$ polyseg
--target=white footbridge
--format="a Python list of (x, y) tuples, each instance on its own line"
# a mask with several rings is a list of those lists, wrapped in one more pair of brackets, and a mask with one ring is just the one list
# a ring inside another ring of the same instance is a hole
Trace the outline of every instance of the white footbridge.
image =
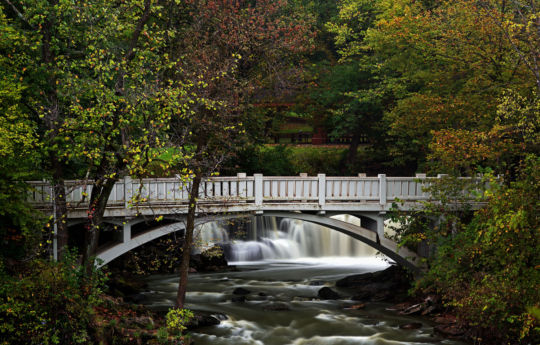
[[(368, 177), (364, 174), (347, 177), (327, 176), (323, 174), (312, 176), (305, 175), (284, 177), (255, 174), (251, 176), (241, 173), (232, 177), (214, 177), (203, 180), (200, 186), (197, 210), (198, 214), (197, 224), (223, 219), (245, 217), (249, 215), (272, 216), (297, 219), (318, 224), (347, 234), (373, 247), (397, 262), (411, 268), (418, 269), (420, 260), (417, 253), (398, 247), (396, 243), (386, 237), (384, 231), (385, 215), (394, 205), (405, 211), (416, 209), (421, 206), (421, 201), (431, 200), (431, 195), (425, 190), (434, 180), (443, 176), (429, 177), (419, 173), (416, 177), (388, 177), (382, 173), (375, 177)], [(109, 198), (105, 214), (107, 222), (119, 226), (119, 241), (101, 249), (97, 256), (105, 264), (125, 253), (143, 244), (170, 233), (184, 230), (190, 186), (179, 178), (156, 178), (134, 179), (126, 177), (116, 182)], [(65, 182), (69, 212), (68, 217), (72, 225), (87, 218), (88, 200), (92, 187), (91, 181), (75, 180)], [(32, 181), (33, 190), (27, 199), (39, 209), (52, 210), (52, 187), (47, 181)], [(132, 236), (131, 227), (149, 217), (158, 217), (177, 221)], [(329, 216), (347, 214), (360, 218), (360, 226), (338, 220)]]

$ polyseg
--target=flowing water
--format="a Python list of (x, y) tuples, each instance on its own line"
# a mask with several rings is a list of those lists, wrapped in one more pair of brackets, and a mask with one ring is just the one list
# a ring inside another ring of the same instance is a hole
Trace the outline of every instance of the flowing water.
[[(218, 325), (200, 329), (191, 334), (195, 345), (336, 345), (363, 344), (383, 345), (414, 344), (441, 344), (456, 345), (461, 343), (434, 337), (432, 325), (426, 320), (402, 316), (384, 309), (390, 305), (379, 303), (368, 303), (365, 309), (348, 308), (358, 303), (347, 298), (350, 292), (333, 288), (334, 281), (348, 275), (383, 270), (390, 264), (382, 258), (375, 256), (372, 249), (335, 231), (298, 221), (261, 218), (249, 225), (241, 240), (231, 240), (222, 226), (214, 223), (204, 226), (200, 235), (202, 243), (224, 243), (228, 259), (237, 267), (237, 271), (206, 274), (192, 274), (189, 279), (186, 308), (212, 312), (223, 321)], [(178, 284), (177, 275), (153, 275), (148, 280), (149, 290), (147, 304), (154, 309), (167, 309), (173, 305)], [(338, 300), (324, 301), (316, 298), (318, 291), (324, 286), (330, 286), (344, 297)], [(232, 292), (239, 286), (250, 291), (244, 302), (231, 301), (239, 297)], [(412, 322), (422, 322), (422, 327), (414, 330), (403, 330), (398, 326)], [(341, 220), (359, 223), (357, 218), (342, 218)]]

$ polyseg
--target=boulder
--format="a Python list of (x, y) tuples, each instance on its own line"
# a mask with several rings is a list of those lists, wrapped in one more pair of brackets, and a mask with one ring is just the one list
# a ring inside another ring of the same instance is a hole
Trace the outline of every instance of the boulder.
[(234, 296), (231, 298), (231, 302), (240, 303), (242, 303), (246, 301), (246, 296), (244, 295), (237, 295), (239, 296)]
[(318, 292), (318, 297), (323, 300), (335, 300), (340, 298), (340, 296), (339, 294), (328, 287), (322, 287)]
[(198, 328), (216, 325), (220, 324), (220, 319), (222, 316), (225, 320), (226, 316), (224, 314), (214, 315), (209, 314), (211, 313), (199, 311), (195, 311), (195, 316), (186, 326), (188, 330), (192, 330)]
[(365, 301), (377, 301), (398, 300), (406, 296), (407, 292), (410, 287), (410, 276), (408, 272), (399, 266), (393, 265), (383, 271), (354, 275), (346, 277), (337, 281), (335, 286), (342, 288), (346, 288), (352, 291), (352, 300)]
[(416, 322), (412, 322), (414, 323), (409, 323), (400, 325), (399, 328), (401, 329), (405, 329), (409, 330), (418, 329), (422, 327), (422, 323)]
[(238, 287), (234, 289), (232, 293), (235, 295), (247, 295), (251, 293), (251, 291), (242, 287)]
[(263, 306), (263, 310), (272, 311), (286, 311), (290, 310), (290, 309), (289, 305), (283, 302), (271, 302), (273, 303), (264, 304)]
[(463, 336), (465, 334), (465, 330), (461, 328), (458, 324), (442, 324), (434, 327), (434, 331), (446, 337), (454, 338), (458, 338)]

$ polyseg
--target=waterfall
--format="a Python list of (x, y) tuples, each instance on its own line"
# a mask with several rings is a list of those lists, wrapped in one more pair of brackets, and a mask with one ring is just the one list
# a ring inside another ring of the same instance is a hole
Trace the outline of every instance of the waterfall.
[[(376, 251), (365, 244), (343, 233), (312, 223), (287, 218), (265, 217), (253, 217), (244, 223), (246, 231), (231, 237), (226, 229), (227, 225), (217, 222), (208, 223), (198, 227), (196, 234), (199, 244), (199, 251), (219, 243), (224, 249), (226, 259), (233, 262), (240, 261), (255, 261), (277, 259), (292, 259), (308, 257), (326, 257), (330, 256), (357, 257), (375, 256)], [(360, 219), (349, 215), (340, 215), (333, 218), (360, 226)]]

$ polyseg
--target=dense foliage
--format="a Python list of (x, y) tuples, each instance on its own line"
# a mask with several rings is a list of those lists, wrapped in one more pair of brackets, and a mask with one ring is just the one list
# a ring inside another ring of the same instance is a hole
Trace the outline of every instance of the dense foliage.
[(39, 260), (32, 261), (32, 266), (19, 267), (16, 277), (6, 272), (4, 267), (0, 267), (0, 277), (2, 281), (0, 288), (0, 344), (78, 344), (87, 343), (92, 340), (94, 307), (100, 303), (100, 295), (104, 277), (103, 273), (95, 274), (89, 279), (74, 253), (66, 253), (62, 262), (54, 262)]

